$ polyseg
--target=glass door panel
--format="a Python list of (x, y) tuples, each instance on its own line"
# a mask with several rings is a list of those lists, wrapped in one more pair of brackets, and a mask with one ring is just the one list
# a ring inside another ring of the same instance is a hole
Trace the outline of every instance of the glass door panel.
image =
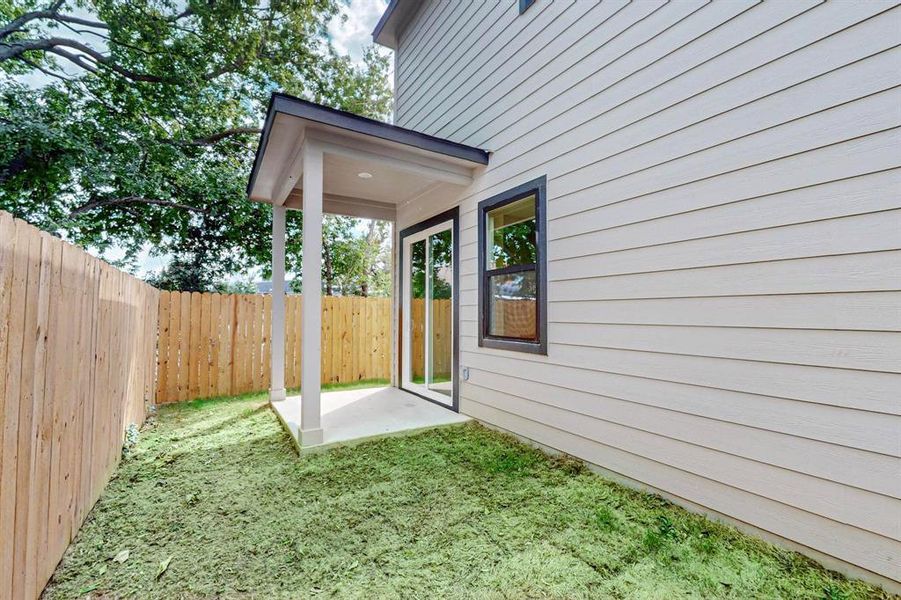
[(429, 236), (428, 240), (429, 256), (428, 299), (429, 303), (428, 318), (429, 367), (427, 385), (430, 390), (452, 398), (452, 305), (453, 263), (452, 259), (453, 243), (451, 230), (447, 229)]
[(426, 293), (426, 240), (420, 240), (411, 244), (410, 253), (410, 260), (411, 266), (409, 275), (411, 299), (410, 321), (409, 330), (411, 345), (410, 363), (411, 367), (411, 382), (417, 384), (424, 384), (426, 372), (425, 357), (425, 329), (426, 307), (425, 303)]
[(404, 387), (432, 400), (449, 406), (453, 406), (453, 375), (455, 366), (453, 352), (453, 279), (453, 245), (452, 220), (405, 237), (403, 241), (404, 261), (403, 333), (402, 382)]

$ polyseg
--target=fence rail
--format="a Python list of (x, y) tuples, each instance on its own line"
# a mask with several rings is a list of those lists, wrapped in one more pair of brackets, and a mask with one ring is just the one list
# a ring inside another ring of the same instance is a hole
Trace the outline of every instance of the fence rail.
[(64, 242), (0, 211), (0, 483), (0, 598), (37, 598), (119, 461), (125, 427), (144, 422), (145, 404), (153, 399), (158, 290)]
[[(158, 374), (155, 401), (160, 404), (215, 396), (239, 394), (267, 390), (270, 382), (271, 322), (271, 297), (260, 295), (175, 292), (160, 292), (159, 308)], [(389, 298), (322, 297), (321, 360), (321, 379), (323, 383), (346, 383), (370, 379), (389, 379), (391, 375), (391, 302)], [(288, 388), (300, 388), (300, 327), (302, 296), (288, 296), (286, 300), (285, 383)]]

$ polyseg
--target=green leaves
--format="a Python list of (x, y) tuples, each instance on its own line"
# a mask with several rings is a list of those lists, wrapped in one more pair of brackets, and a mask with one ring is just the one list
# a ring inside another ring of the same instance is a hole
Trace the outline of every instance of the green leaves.
[[(104, 26), (88, 28), (97, 34), (79, 36), (52, 19), (36, 19), (14, 35), (27, 39), (76, 38), (102, 54), (103, 60), (90, 70), (75, 67), (58, 56), (52, 61), (25, 63), (15, 58), (0, 62), (6, 80), (0, 90), (0, 208), (79, 244), (102, 250), (113, 245), (126, 251), (125, 267), (144, 248), (178, 259), (177, 270), (194, 270), (203, 284), (270, 263), (270, 207), (247, 201), (245, 188), (258, 139), (257, 133), (271, 92), (277, 90), (380, 119), (389, 113), (388, 59), (371, 48), (360, 67), (337, 55), (325, 36), (326, 23), (338, 12), (337, 0), (298, 0), (217, 2), (160, 0), (69, 0), (59, 9), (59, 15), (87, 14)], [(296, 271), (299, 262), (300, 214), (288, 218), (289, 268)], [(35, 6), (28, 0), (8, 0), (0, 5), (0, 28)], [(65, 79), (48, 76), (37, 90), (15, 82), (20, 73), (38, 74), (36, 65)]]
[(387, 295), (390, 290), (390, 227), (387, 222), (371, 221), (363, 221), (345, 216), (327, 215), (323, 221), (323, 271), (322, 275), (324, 291), (328, 295)]

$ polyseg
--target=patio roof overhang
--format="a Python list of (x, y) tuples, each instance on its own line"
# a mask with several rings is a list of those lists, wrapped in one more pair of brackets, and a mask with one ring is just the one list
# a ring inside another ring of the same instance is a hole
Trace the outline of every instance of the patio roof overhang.
[(475, 170), (489, 163), (486, 151), (333, 109), (282, 94), (272, 95), (247, 190), (250, 200), (272, 204), (272, 278), (270, 402), (285, 401), (285, 287), (286, 209), (303, 209), (302, 303), (301, 320), (301, 372), (302, 390), (296, 434), (300, 446), (321, 446), (328, 437), (323, 432), (320, 386), (320, 336), (308, 332), (321, 332), (321, 272), (323, 212), (395, 221), (397, 205), (432, 202), (438, 206), (472, 182)]
[(473, 169), (487, 164), (489, 155), (486, 151), (327, 107), (282, 94), (273, 94), (270, 103), (247, 189), (249, 199), (300, 210), (303, 203), (303, 147), (317, 146), (323, 154), (323, 212), (393, 220), (396, 206), (427, 196), (438, 197), (456, 191), (472, 182)]

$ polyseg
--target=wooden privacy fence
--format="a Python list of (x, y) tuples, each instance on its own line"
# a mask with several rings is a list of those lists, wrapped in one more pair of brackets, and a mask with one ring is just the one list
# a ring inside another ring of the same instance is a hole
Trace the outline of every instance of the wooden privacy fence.
[[(270, 382), (271, 322), (271, 297), (260, 295), (175, 292), (160, 292), (158, 363), (156, 403), (165, 403), (267, 390)], [(323, 383), (346, 383), (370, 379), (391, 379), (391, 303), (390, 298), (322, 297), (321, 362), (321, 379)], [(300, 388), (301, 296), (286, 296), (285, 383), (288, 388)]]
[(536, 311), (536, 301), (532, 299), (496, 299), (492, 304), (491, 322), (499, 331), (503, 331), (505, 335), (518, 338), (530, 338), (536, 335), (537, 330)]
[(0, 598), (36, 598), (107, 482), (120, 457), (124, 431), (130, 423), (141, 424), (154, 389), (154, 361), (157, 330), (157, 290), (74, 247), (0, 211), (0, 469)]
[(432, 345), (431, 358), (431, 375), (439, 380), (449, 379), (451, 375), (452, 355), (451, 335), (452, 323), (452, 301), (448, 299), (438, 299), (430, 300), (430, 311), (432, 322), (432, 340), (425, 339), (426, 302), (425, 298), (413, 298), (411, 302), (411, 327), (412, 331), (411, 350), (411, 358), (412, 376), (415, 382), (425, 377), (425, 344), (431, 340)]

